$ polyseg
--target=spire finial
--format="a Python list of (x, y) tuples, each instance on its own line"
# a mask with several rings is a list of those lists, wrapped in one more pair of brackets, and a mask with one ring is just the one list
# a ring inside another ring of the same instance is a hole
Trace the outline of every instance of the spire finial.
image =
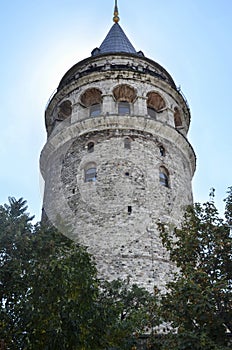
[(118, 23), (120, 19), (118, 15), (119, 15), (117, 3), (117, 0), (115, 0), (114, 14), (113, 21), (116, 23)]

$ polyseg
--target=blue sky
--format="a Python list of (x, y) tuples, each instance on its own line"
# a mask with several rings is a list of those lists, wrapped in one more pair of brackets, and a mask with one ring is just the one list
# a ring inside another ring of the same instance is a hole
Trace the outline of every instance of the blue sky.
[[(0, 154), (1, 167), (0, 176), (0, 203), (6, 203), (8, 196), (24, 197), (28, 202), (30, 212), (39, 220), (42, 201), (39, 171), (39, 154), (46, 140), (44, 121), (44, 111), (47, 101), (66, 71), (74, 64), (80, 60), (90, 56), (92, 49), (100, 45), (113, 23), (112, 21), (114, 0), (85, 1), (71, 0), (43, 0), (37, 1), (15, 0), (2, 2), (0, 17), (0, 41), (1, 45), (0, 66), (0, 99), (1, 103)], [(120, 24), (137, 50), (142, 50), (146, 56), (160, 63), (173, 77), (177, 85), (180, 86), (189, 103), (192, 117), (189, 137), (197, 156), (197, 169), (193, 182), (194, 200), (202, 202), (208, 200), (208, 194), (211, 187), (216, 188), (216, 204), (222, 212), (227, 186), (232, 185), (232, 139), (231, 135), (232, 123), (232, 2), (228, 0), (168, 0), (164, 1), (146, 0), (118, 0), (121, 21)]]

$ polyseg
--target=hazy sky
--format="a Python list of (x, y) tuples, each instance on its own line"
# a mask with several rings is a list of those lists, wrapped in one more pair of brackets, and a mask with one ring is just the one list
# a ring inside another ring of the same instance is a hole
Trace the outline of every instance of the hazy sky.
[[(27, 198), (30, 212), (39, 220), (42, 203), (39, 175), (39, 154), (46, 140), (44, 121), (44, 111), (47, 101), (66, 71), (79, 60), (89, 57), (92, 49), (100, 45), (112, 25), (114, 0), (83, 1), (75, 0), (15, 0), (1, 1), (0, 22), (0, 98), (1, 102), (0, 155), (1, 166), (0, 179), (0, 204), (5, 203), (8, 196)], [(216, 202), (221, 211), (228, 186), (232, 185), (232, 139), (231, 135), (232, 123), (232, 0), (226, 0), (142, 0), (118, 0), (121, 21), (120, 24), (137, 50), (142, 50), (146, 56), (160, 63), (173, 77), (177, 86), (180, 86), (189, 103), (192, 117), (189, 135), (189, 139), (195, 150), (197, 157), (197, 169), (193, 183), (194, 200), (202, 202), (207, 200), (210, 187), (216, 187)]]

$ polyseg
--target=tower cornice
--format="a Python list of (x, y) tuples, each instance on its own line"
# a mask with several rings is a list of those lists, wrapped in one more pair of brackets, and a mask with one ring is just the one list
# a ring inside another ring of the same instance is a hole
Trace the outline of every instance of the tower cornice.
[[(125, 60), (130, 59), (134, 59), (135, 63), (133, 67), (128, 64), (121, 68), (126, 69), (133, 69), (134, 71), (138, 70), (141, 74), (144, 73), (152, 72), (149, 66), (160, 73), (160, 77), (161, 79), (163, 74), (163, 80), (170, 84), (174, 89), (177, 89), (174, 81), (169, 73), (160, 64), (149, 58), (135, 54), (129, 53), (106, 53), (93, 57), (89, 57), (85, 59), (80, 61), (71, 67), (65, 74), (61, 80), (59, 84), (57, 89), (58, 91), (62, 88), (67, 84), (69, 84), (74, 80), (79, 78), (80, 75), (86, 75), (90, 74), (95, 71), (104, 71), (104, 67), (105, 69), (108, 64), (109, 70), (116, 68), (116, 64), (112, 64), (112, 58), (124, 58)], [(143, 68), (139, 67), (139, 61), (147, 65)], [(79, 73), (79, 76), (75, 75)]]

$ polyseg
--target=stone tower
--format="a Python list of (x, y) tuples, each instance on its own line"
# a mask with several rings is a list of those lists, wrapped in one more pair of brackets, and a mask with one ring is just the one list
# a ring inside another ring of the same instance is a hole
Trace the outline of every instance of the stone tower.
[(187, 138), (187, 134), (190, 122), (190, 112), (186, 101), (170, 75), (162, 66), (135, 50), (119, 24), (117, 2), (114, 14), (114, 24), (99, 48), (95, 48), (90, 57), (74, 65), (62, 78), (56, 92), (48, 103), (45, 115), (48, 138), (41, 155), (41, 170), (45, 183), (44, 202), (43, 207), (47, 217), (56, 225), (69, 225), (71, 229), (64, 229), (64, 233), (76, 241), (87, 246), (90, 252), (95, 256), (100, 275), (109, 279), (126, 278), (151, 290), (155, 284), (162, 288), (167, 280), (173, 267), (169, 261), (167, 253), (162, 247), (156, 225), (159, 220), (172, 223), (176, 225), (180, 222), (185, 206), (192, 203), (192, 193), (191, 182), (195, 169), (195, 154)]

